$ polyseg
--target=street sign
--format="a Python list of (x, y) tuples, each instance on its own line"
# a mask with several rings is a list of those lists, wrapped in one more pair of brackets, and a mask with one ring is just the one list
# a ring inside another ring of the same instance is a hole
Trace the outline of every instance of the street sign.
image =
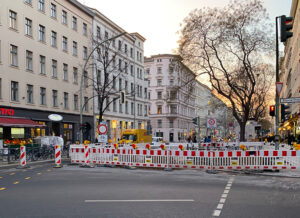
[(106, 135), (98, 135), (98, 142), (103, 143), (107, 143), (108, 139), (108, 136)]
[(211, 119), (207, 119), (207, 128), (216, 128), (216, 119), (210, 118)]
[(99, 134), (106, 134), (108, 130), (108, 128), (106, 124), (104, 123), (100, 123), (98, 127), (98, 130)]
[(276, 84), (276, 91), (278, 96), (280, 96), (281, 91), (283, 86), (283, 82), (278, 82), (274, 83)]
[(300, 97), (295, 97), (291, 98), (282, 98), (280, 99), (280, 103), (300, 103)]

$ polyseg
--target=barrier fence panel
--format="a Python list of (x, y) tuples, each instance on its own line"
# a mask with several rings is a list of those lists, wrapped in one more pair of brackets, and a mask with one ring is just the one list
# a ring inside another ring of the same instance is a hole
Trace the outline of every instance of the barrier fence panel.
[[(300, 166), (300, 151), (294, 151), (278, 150), (280, 151), (270, 150), (240, 151), (233, 150), (231, 151), (198, 151), (164, 150), (154, 150), (122, 148), (107, 148), (95, 146), (88, 146), (90, 163), (99, 164), (109, 164), (116, 165), (145, 167), (172, 168), (210, 169), (261, 169), (294, 169)], [(70, 148), (71, 163), (85, 163), (85, 148), (81, 145), (72, 145)]]

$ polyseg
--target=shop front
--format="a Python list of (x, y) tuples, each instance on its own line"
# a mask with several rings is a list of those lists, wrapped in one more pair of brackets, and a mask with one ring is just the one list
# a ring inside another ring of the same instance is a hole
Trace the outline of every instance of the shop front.
[[(49, 119), (49, 115), (58, 115), (51, 112), (43, 111), (26, 109), (22, 108), (0, 107), (0, 140), (8, 142), (9, 141), (17, 141), (23, 139), (31, 140), (39, 136), (59, 136), (63, 138), (65, 143), (74, 143), (79, 140), (80, 130), (79, 115), (63, 113), (58, 113), (62, 120), (57, 120)], [(93, 141), (94, 137), (93, 130), (93, 116), (83, 116), (83, 121), (85, 128), (83, 128), (83, 136), (85, 140)]]

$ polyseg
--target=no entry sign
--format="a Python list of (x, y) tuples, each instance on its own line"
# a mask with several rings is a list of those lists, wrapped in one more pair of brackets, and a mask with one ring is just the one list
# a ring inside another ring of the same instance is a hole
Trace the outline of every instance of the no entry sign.
[(99, 123), (98, 129), (98, 133), (101, 134), (106, 134), (108, 130), (108, 128), (106, 124), (105, 123), (101, 123), (100, 125)]

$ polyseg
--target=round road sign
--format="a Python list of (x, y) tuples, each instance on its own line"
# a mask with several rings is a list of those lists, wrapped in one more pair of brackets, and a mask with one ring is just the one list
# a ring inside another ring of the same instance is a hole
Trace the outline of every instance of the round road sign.
[(102, 123), (98, 126), (98, 130), (99, 134), (106, 134), (108, 130), (107, 125), (103, 123)]
[(215, 124), (215, 119), (210, 119), (209, 118), (208, 123), (210, 126), (214, 126)]

